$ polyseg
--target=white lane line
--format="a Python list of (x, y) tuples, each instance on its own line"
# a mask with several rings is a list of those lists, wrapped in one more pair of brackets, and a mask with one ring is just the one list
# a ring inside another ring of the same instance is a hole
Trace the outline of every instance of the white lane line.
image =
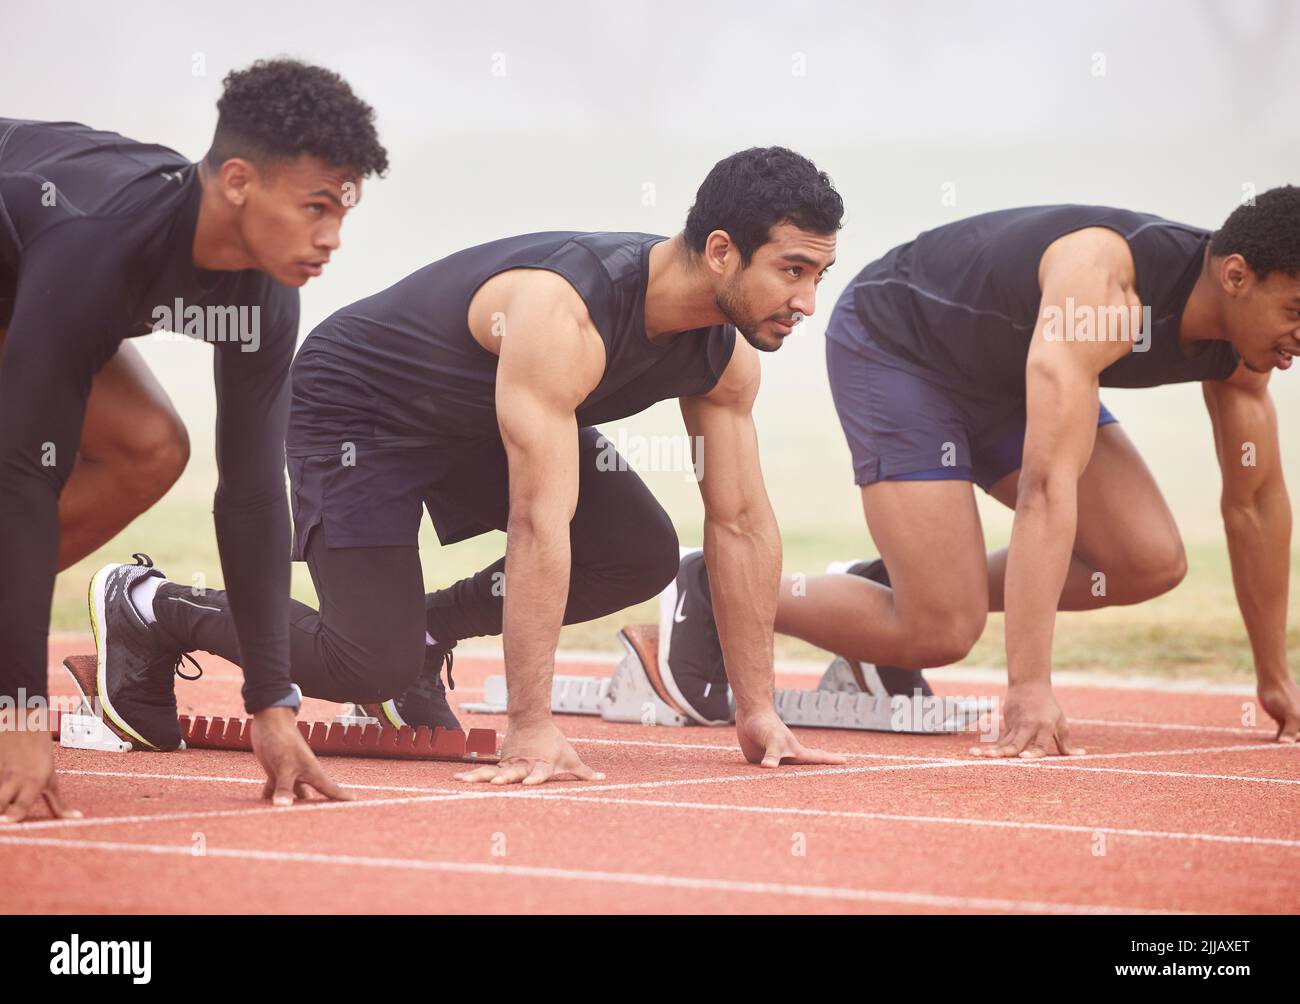
[(1212, 732), (1246, 735), (1271, 736), (1277, 734), (1275, 729), (1198, 725), (1179, 723), (1147, 722), (1068, 718), (1070, 725), (1076, 724), (1146, 731), (1167, 731)]
[[(23, 824), (8, 831), (15, 834), (48, 829), (72, 829), (98, 825), (141, 824), (221, 818), (233, 818), (271, 814), (378, 806), (390, 806), (494, 798), (523, 798), (546, 801), (592, 802), (611, 805), (747, 813), (780, 817), (791, 815), (821, 818), (838, 818), (1079, 833), (1090, 835), (1098, 833), (1154, 839), (1163, 839), (1300, 848), (1300, 840), (1264, 837), (1187, 832), (1155, 831), (1094, 825), (1061, 824), (954, 817), (925, 816), (859, 811), (819, 809), (784, 806), (766, 806), (608, 797), (587, 793), (596, 790), (611, 790), (608, 786), (602, 789), (580, 789), (567, 792), (509, 790), (505, 791), (438, 789), (415, 789), (427, 794), (412, 798), (376, 799), (346, 803), (315, 801), (292, 807), (261, 806), (241, 809), (200, 811), (76, 820), (50, 820)], [(224, 782), (260, 784), (260, 779), (218, 778)]]
[(1300, 779), (1289, 779), (1255, 776), (1174, 771), (1158, 771), (1105, 767), (1088, 767), (1065, 763), (1030, 763), (1011, 761), (1010, 766), (1031, 766), (1045, 769), (1132, 775), (1147, 777), (1180, 778), (1212, 780), (1283, 785), (1300, 785)]
[[(484, 786), (474, 787), (466, 783), (463, 789), (416, 789), (427, 793), (403, 798), (371, 799), (343, 802), (313, 800), (286, 807), (263, 806), (228, 810), (199, 810), (175, 813), (57, 820), (41, 820), (0, 827), (0, 833), (15, 833), (35, 830), (84, 828), (92, 826), (165, 822), (210, 818), (226, 818), (273, 813), (304, 813), (317, 811), (496, 798), (531, 799), (542, 793), (536, 788), (526, 789), (517, 786), (504, 790)], [(668, 786), (787, 779), (797, 776), (790, 770), (780, 774), (756, 771), (745, 775), (664, 781), (633, 782), (585, 787), (581, 790), (593, 792), (635, 790)], [(859, 773), (880, 770), (896, 770), (932, 764), (836, 768), (804, 772), (817, 774), (834, 773)], [(238, 778), (186, 775), (175, 775), (176, 780), (208, 780), (220, 783), (263, 784), (265, 779)]]
[(402, 805), (492, 797), (490, 792), (464, 792), (452, 791), (445, 794), (433, 794), (400, 798), (341, 801), (314, 800), (285, 807), (272, 806), (268, 803), (241, 809), (211, 810), (198, 810), (182, 812), (74, 819), (41, 820), (0, 826), (0, 835), (52, 829), (80, 829), (95, 826), (123, 824), (149, 824), (207, 819), (232, 818), (288, 813), (304, 814), (310, 812)]
[[(1070, 761), (1111, 757), (1131, 757), (1185, 755), (1265, 749), (1294, 750), (1300, 747), (1271, 741), (1266, 743), (1179, 749), (1088, 754), (1078, 757), (1070, 757)], [(731, 752), (741, 752), (738, 745), (669, 742), (569, 736), (569, 742), (576, 744), (583, 744), (689, 750), (705, 750)], [(916, 761), (952, 760), (957, 758), (933, 754), (907, 754), (827, 750), (852, 759)], [(968, 756), (972, 762), (982, 762), (971, 756), (963, 748), (959, 762), (966, 762)], [(978, 733), (969, 733), (966, 742), (979, 742)], [(1267, 735), (1273, 734), (1266, 731), (1257, 734)], [(1256, 734), (1247, 729), (1247, 734)]]
[(1281, 838), (1193, 832), (1159, 831), (1076, 824), (1061, 824), (959, 817), (925, 816), (860, 811), (815, 809), (781, 806), (762, 806), (594, 796), (575, 794), (541, 793), (536, 797), (545, 800), (585, 802), (636, 807), (640, 806), (684, 810), (698, 810), (747, 813), (780, 817), (789, 815), (927, 824), (1034, 830), (1092, 835), (1099, 834), (1144, 838), (1300, 848), (1300, 840)]
[(71, 840), (0, 835), (0, 845), (64, 848), (77, 851), (96, 850), (110, 853), (231, 859), (430, 872), (582, 882), (823, 899), (893, 905), (1022, 913), (1087, 914), (1174, 913), (1137, 907), (941, 895), (884, 890), (691, 877), (679, 875), (589, 870), (421, 859), (206, 847), (204, 855), (196, 856), (190, 844), (179, 845)]
[[(581, 792), (593, 793), (746, 782), (789, 780), (812, 777), (981, 766), (1125, 773), (1148, 777), (1197, 777), (1190, 773), (1077, 767), (1077, 761), (1140, 756), (1193, 755), (1212, 752), (1280, 749), (1277, 743), (1165, 751), (1090, 754), (1058, 762), (1036, 760), (967, 758), (880, 765), (832, 767), (802, 770), (781, 769), (773, 771), (753, 770), (748, 774), (583, 786)], [(478, 790), (459, 792), (454, 789), (429, 789), (429, 794), (405, 798), (368, 800), (344, 803), (315, 801), (284, 808), (267, 807), (209, 812), (71, 820), (48, 820), (14, 825), (23, 829), (65, 828), (212, 817), (220, 815), (248, 815), (273, 811), (301, 813), (314, 810), (381, 805), (414, 804), (426, 801), (451, 801), (487, 797), (531, 798), (546, 792), (519, 789), (503, 792)], [(1231, 775), (1211, 775), (1212, 779), (1283, 784), (1300, 784), (1300, 780), (1265, 778)], [(257, 779), (177, 775), (178, 780), (208, 779), (236, 783), (265, 783)]]
[[(121, 771), (101, 771), (78, 769), (58, 770), (60, 775), (103, 777), (231, 783), (264, 785), (267, 779), (227, 776), (151, 773), (136, 773)], [(339, 782), (340, 786), (347, 789), (417, 793), (452, 793), (457, 789), (450, 789), (422, 786), (410, 786), (346, 783)]]

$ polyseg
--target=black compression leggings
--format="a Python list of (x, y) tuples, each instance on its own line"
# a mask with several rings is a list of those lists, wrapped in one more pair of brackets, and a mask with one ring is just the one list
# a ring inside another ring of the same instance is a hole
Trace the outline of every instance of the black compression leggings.
[[(443, 590), (425, 596), (418, 549), (414, 546), (328, 548), (318, 528), (311, 536), (305, 555), (320, 602), (319, 612), (294, 600), (291, 611), (291, 677), (307, 696), (334, 701), (373, 702), (397, 697), (416, 678), (423, 664), (426, 631), (441, 642), (502, 633), (503, 599), (495, 587), (506, 563), (502, 559)], [(599, 618), (655, 596), (673, 579), (679, 566), (678, 540), (670, 519), (633, 470), (596, 470), (584, 453), (578, 501), (570, 532), (572, 570), (564, 624)], [(160, 588), (153, 604), (160, 625), (189, 651), (202, 650), (239, 663), (234, 629), (224, 591), (210, 590), (195, 596), (190, 588), (169, 583)], [(509, 504), (504, 483), (498, 497), (485, 507), (484, 519), (504, 530)]]

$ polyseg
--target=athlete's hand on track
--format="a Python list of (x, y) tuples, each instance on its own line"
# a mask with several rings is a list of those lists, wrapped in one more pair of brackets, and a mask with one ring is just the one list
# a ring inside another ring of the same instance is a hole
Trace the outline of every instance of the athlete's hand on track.
[(803, 746), (774, 711), (748, 715), (737, 712), (736, 724), (737, 734), (742, 752), (748, 762), (768, 768), (774, 768), (784, 764), (828, 764), (837, 765), (847, 763), (846, 758), (842, 755)]
[(1277, 741), (1284, 743), (1295, 743), (1300, 741), (1300, 687), (1290, 678), (1274, 683), (1262, 684), (1258, 687), (1257, 694), (1261, 703), (1270, 716), (1278, 723)]
[(48, 730), (15, 730), (13, 712), (0, 716), (0, 825), (19, 822), (25, 819), (38, 799), (42, 796), (53, 817), (61, 819), (81, 818), (82, 813), (67, 806), (59, 793), (54, 765), (54, 744)]
[(1057, 753), (1069, 756), (1084, 755), (1085, 750), (1072, 744), (1069, 737), (1068, 723), (1053, 694), (1050, 685), (1032, 685), (1009, 686), (1004, 706), (1002, 729), (998, 739), (986, 748), (972, 748), (971, 753), (977, 756), (1035, 758), (1043, 757)]
[(590, 768), (583, 762), (560, 730), (550, 718), (534, 722), (510, 724), (502, 744), (500, 760), (497, 765), (486, 765), (454, 775), (457, 780), (501, 785), (515, 783), (531, 786), (558, 779), (603, 780), (605, 775)]
[(331, 800), (348, 801), (354, 797), (342, 789), (326, 774), (298, 729), (294, 710), (284, 707), (273, 707), (255, 713), (251, 731), (253, 751), (268, 778), (262, 792), (262, 798), (270, 798), (276, 806), (291, 806), (296, 798), (310, 799), (309, 787)]

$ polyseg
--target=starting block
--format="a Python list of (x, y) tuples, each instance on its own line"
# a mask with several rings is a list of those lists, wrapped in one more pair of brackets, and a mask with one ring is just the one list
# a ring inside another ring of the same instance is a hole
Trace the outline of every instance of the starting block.
[(59, 716), (56, 728), (61, 747), (112, 752), (125, 752), (131, 749), (131, 744), (122, 739), (107, 726), (102, 719), (94, 715), (65, 713)]
[[(873, 696), (862, 689), (848, 660), (838, 656), (828, 667), (816, 689), (776, 689), (775, 704), (778, 715), (790, 726), (910, 733), (950, 733), (976, 729), (982, 717), (996, 712), (994, 700), (914, 695)], [(658, 683), (658, 625), (631, 625), (618, 633), (627, 651), (611, 677), (560, 675), (553, 677), (551, 711), (557, 714), (599, 715), (606, 721), (675, 726), (694, 724), (674, 707)], [(485, 682), (482, 702), (460, 706), (467, 712), (502, 714), (506, 711), (508, 695), (505, 676), (489, 676)]]
[[(458, 729), (395, 728), (365, 714), (358, 706), (351, 705), (332, 722), (297, 722), (298, 728), (312, 751), (320, 755), (497, 763), (497, 731), (485, 728), (471, 729), (467, 733)], [(52, 712), (50, 730), (63, 747), (118, 752), (130, 751), (133, 744), (117, 735), (100, 716), (89, 714), (95, 663), (95, 656), (71, 656), (63, 662), (82, 692), (83, 702), (77, 714)], [(181, 715), (178, 720), (182, 737), (181, 748), (252, 751), (251, 721), (247, 719)]]
[[(689, 718), (667, 702), (650, 678), (658, 679), (657, 656), (658, 625), (629, 625), (617, 634), (627, 651), (610, 677), (555, 674), (552, 684), (551, 707), (553, 713), (598, 716), (606, 721), (679, 727), (691, 723)], [(505, 713), (508, 699), (506, 676), (488, 676), (485, 681), (482, 702), (461, 705), (462, 710), (473, 713)]]

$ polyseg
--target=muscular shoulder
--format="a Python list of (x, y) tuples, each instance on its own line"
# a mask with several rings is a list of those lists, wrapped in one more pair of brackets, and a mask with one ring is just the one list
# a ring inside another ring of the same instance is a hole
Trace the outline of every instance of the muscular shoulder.
[(1136, 272), (1132, 252), (1127, 240), (1116, 231), (1106, 227), (1088, 227), (1067, 234), (1055, 240), (1045, 250), (1039, 262), (1039, 280), (1041, 288), (1046, 288), (1050, 279), (1065, 276), (1094, 276), (1097, 281), (1131, 290), (1136, 284)]
[(547, 328), (598, 336), (584, 299), (568, 280), (554, 271), (536, 268), (516, 268), (498, 274), (483, 284), (471, 299), (468, 312), (468, 323), (473, 338), (488, 351), (499, 356), (503, 337), (508, 337), (512, 320), (522, 322), (525, 331)]

